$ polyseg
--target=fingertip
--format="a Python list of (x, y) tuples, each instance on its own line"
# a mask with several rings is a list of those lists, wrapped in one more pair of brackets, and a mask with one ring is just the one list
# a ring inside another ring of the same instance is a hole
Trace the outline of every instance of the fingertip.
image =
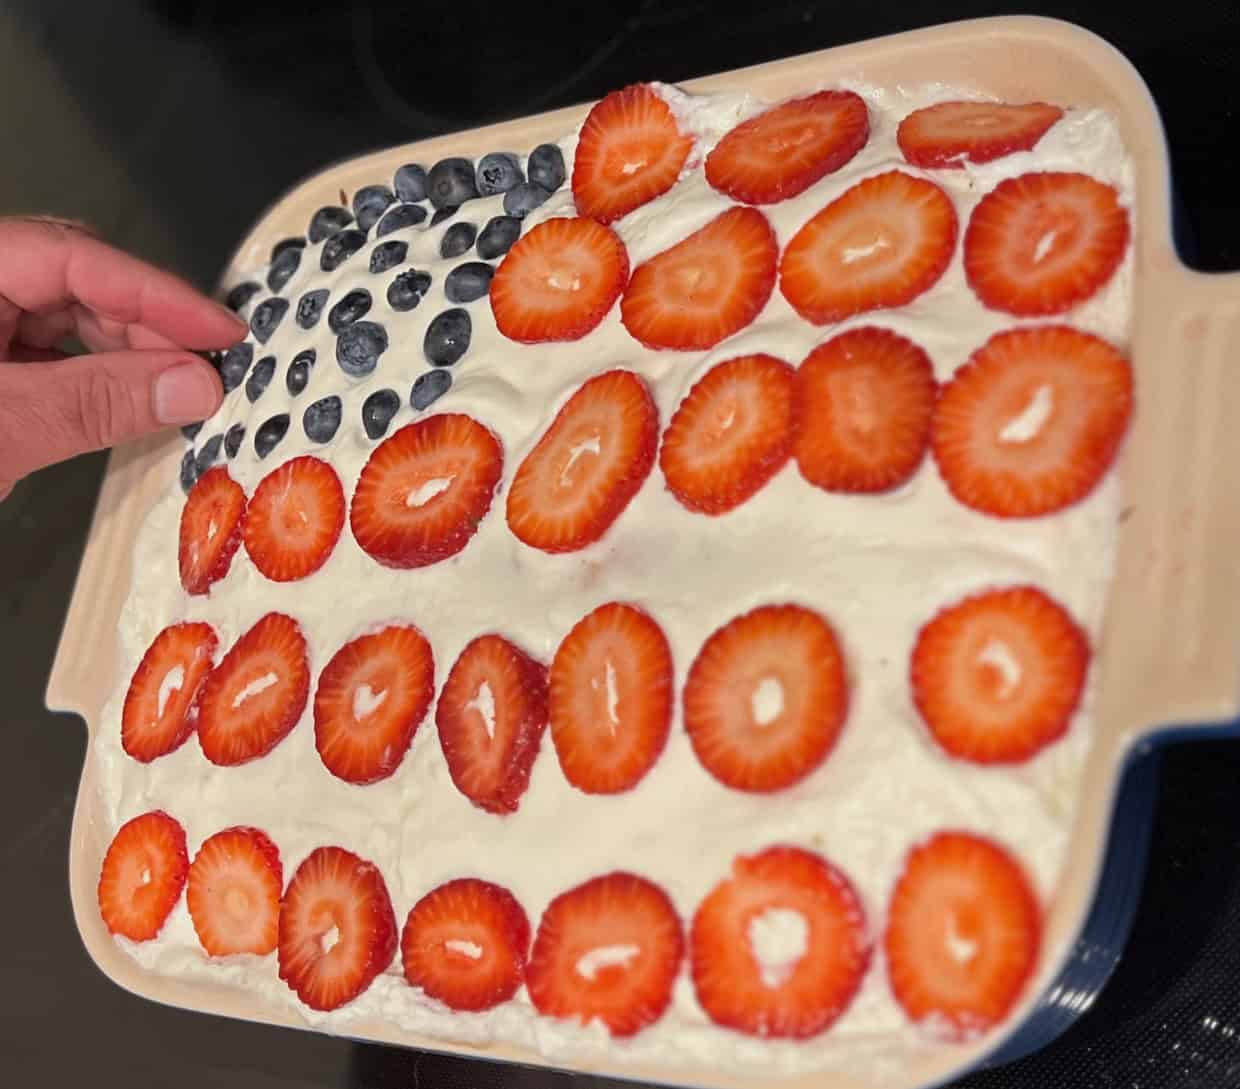
[(155, 416), (160, 423), (169, 426), (187, 424), (205, 419), (214, 413), (222, 400), (222, 385), (213, 367), (199, 357), (187, 356), (161, 372), (156, 378), (153, 395)]

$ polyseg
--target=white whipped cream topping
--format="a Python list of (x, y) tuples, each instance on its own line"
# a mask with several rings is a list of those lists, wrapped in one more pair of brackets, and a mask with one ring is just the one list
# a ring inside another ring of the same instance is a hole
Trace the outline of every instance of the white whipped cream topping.
[[(172, 482), (136, 542), (134, 587), (121, 621), (122, 670), (93, 749), (113, 824), (162, 806), (184, 824), (192, 853), (207, 836), (233, 823), (259, 826), (279, 845), (287, 876), (318, 845), (339, 843), (379, 865), (401, 922), (419, 897), (451, 877), (479, 876), (509, 887), (535, 924), (552, 896), (597, 874), (624, 867), (656, 881), (668, 892), (685, 921), (738, 855), (784, 841), (821, 852), (854, 881), (877, 939), (889, 893), (908, 847), (942, 826), (979, 830), (1016, 850), (1045, 900), (1055, 887), (1090, 733), (1090, 695), (1065, 738), (1018, 768), (996, 769), (949, 760), (931, 742), (911, 703), (907, 665), (917, 629), (942, 606), (984, 586), (1025, 582), (1048, 589), (1093, 634), (1099, 630), (1112, 564), (1121, 492), (1111, 476), (1085, 501), (1055, 516), (1027, 521), (990, 520), (952, 500), (929, 457), (909, 485), (879, 498), (830, 495), (805, 484), (792, 463), (741, 508), (715, 519), (687, 512), (667, 493), (658, 467), (603, 540), (581, 552), (553, 557), (523, 546), (506, 528), (504, 486), (564, 402), (586, 377), (610, 367), (632, 368), (648, 382), (664, 425), (689, 388), (714, 362), (759, 350), (798, 364), (814, 346), (846, 328), (875, 323), (920, 343), (944, 380), (995, 331), (1026, 323), (983, 308), (965, 284), (959, 248), (944, 278), (910, 305), (819, 328), (800, 320), (776, 289), (756, 322), (709, 353), (650, 352), (627, 336), (615, 307), (596, 330), (579, 342), (516, 347), (498, 335), (485, 299), (470, 305), (474, 338), (449, 392), (428, 411), (468, 412), (494, 430), (506, 451), (503, 484), (476, 537), (460, 555), (428, 568), (400, 573), (380, 567), (359, 550), (347, 527), (326, 565), (295, 587), (270, 583), (241, 552), (208, 597), (187, 598), (177, 579), (177, 523), (184, 497)], [(807, 780), (775, 796), (749, 795), (722, 787), (698, 765), (677, 714), (664, 755), (635, 790), (615, 796), (586, 796), (567, 785), (547, 736), (518, 814), (501, 818), (472, 807), (451, 783), (430, 715), (394, 776), (377, 784), (355, 787), (329, 775), (315, 752), (310, 705), (291, 735), (266, 757), (233, 769), (211, 766), (194, 741), (148, 765), (129, 760), (120, 748), (119, 712), (131, 671), (154, 636), (168, 623), (186, 618), (211, 622), (225, 649), (267, 610), (285, 610), (302, 624), (315, 677), (342, 643), (386, 621), (415, 623), (433, 645), (437, 688), (468, 640), (497, 630), (545, 662), (580, 617), (611, 599), (639, 601), (659, 621), (672, 647), (678, 691), (697, 649), (724, 622), (763, 603), (791, 601), (822, 611), (842, 639), (852, 691), (848, 719), (834, 752)], [(525, 993), (485, 1014), (455, 1015), (404, 982), (398, 960), (356, 1001), (328, 1015), (306, 1010), (277, 977), (275, 956), (211, 962), (201, 953), (182, 898), (157, 940), (124, 948), (153, 973), (235, 983), (329, 1031), (347, 1033), (358, 1016), (375, 1016), (448, 1042), (510, 1042), (564, 1062), (601, 1056), (769, 1073), (826, 1069), (897, 1071), (918, 1049), (939, 1046), (905, 1022), (877, 956), (855, 1001), (833, 1028), (808, 1042), (764, 1042), (710, 1024), (682, 971), (666, 1016), (630, 1040), (535, 1015)], [(256, 356), (277, 355), (277, 374), (255, 407), (237, 389), (203, 430), (204, 438), (245, 420), (250, 434), (229, 470), (249, 491), (281, 461), (309, 451), (333, 462), (348, 494), (374, 444), (363, 436), (359, 407), (369, 391), (391, 385), (404, 399), (391, 430), (409, 423), (408, 390), (427, 367), (420, 350), (426, 325), (446, 305), (437, 231), (412, 228), (384, 238), (409, 241), (411, 265), (431, 270), (435, 284), (415, 311), (393, 314), (383, 295), (396, 270), (376, 277), (366, 270), (373, 241), (332, 275), (318, 271), (318, 246), (310, 246), (284, 294), (294, 301), (309, 287), (330, 286), (330, 304), (351, 288), (366, 286), (392, 342), (375, 376), (357, 383), (339, 371), (326, 318), (308, 334), (289, 316)], [(1115, 186), (1131, 212), (1134, 176), (1113, 122), (1099, 111), (1071, 111), (1033, 149), (989, 164), (927, 175), (903, 162), (894, 140), (897, 122), (915, 108), (962, 94), (943, 87), (881, 90), (853, 84), (870, 105), (871, 139), (851, 162), (798, 197), (764, 209), (783, 247), (806, 220), (858, 180), (894, 168), (932, 178), (951, 194), (963, 231), (975, 203), (1002, 179), (1033, 170), (1080, 170)], [(700, 140), (676, 187), (617, 224), (634, 267), (699, 228), (728, 205), (695, 168), (718, 137), (765, 105), (744, 94), (696, 97), (662, 87), (682, 124)], [(1065, 319), (1127, 348), (1132, 270), (1131, 251), (1108, 286)], [(299, 415), (328, 392), (342, 395), (345, 421), (326, 447), (306, 440)], [(262, 463), (251, 452), (254, 428), (279, 410), (293, 412), (288, 436)], [(295, 352), (310, 345), (319, 352), (309, 388), (290, 399), (283, 376)], [(502, 210), (499, 197), (469, 203), (456, 216), (481, 225)], [(530, 217), (531, 222), (574, 212), (567, 186)], [(562, 142), (570, 173), (575, 135)]]

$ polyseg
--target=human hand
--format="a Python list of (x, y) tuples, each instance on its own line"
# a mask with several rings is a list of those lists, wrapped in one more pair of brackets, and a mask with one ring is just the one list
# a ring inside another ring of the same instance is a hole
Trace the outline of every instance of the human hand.
[[(210, 364), (188, 351), (227, 347), (245, 336), (244, 322), (178, 278), (111, 248), (77, 225), (52, 219), (0, 219), (0, 500), (24, 476), (40, 468), (90, 450), (112, 446), (170, 426), (202, 420), (217, 408), (223, 395), (219, 379)], [(56, 347), (73, 335), (88, 349), (88, 354), (66, 358)]]

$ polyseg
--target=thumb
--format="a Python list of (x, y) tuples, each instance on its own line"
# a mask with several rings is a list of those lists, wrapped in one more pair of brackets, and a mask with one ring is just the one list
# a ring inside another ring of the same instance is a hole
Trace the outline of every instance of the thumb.
[(116, 445), (168, 427), (204, 419), (218, 407), (222, 396), (221, 382), (211, 366), (199, 357), (175, 349), (102, 353), (46, 363), (0, 364), (0, 498), (22, 477), (42, 467), (88, 451)]

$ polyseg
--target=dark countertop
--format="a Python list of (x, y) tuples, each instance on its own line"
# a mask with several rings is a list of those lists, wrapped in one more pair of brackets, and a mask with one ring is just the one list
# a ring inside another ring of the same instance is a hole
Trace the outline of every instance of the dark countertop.
[[(53, 61), (82, 123), (107, 147), (161, 229), (137, 232), (135, 212), (114, 202), (113, 238), (209, 284), (235, 242), (270, 199), (323, 163), (364, 150), (597, 97), (613, 87), (646, 77), (674, 80), (949, 19), (1002, 13), (1001, 6), (977, 2), (844, 5), (773, 0), (756, 4), (600, 2), (572, 19), (572, 46), (530, 34), (529, 19), (541, 6), (510, 0), (497, 20), (480, 19), (476, 5), (301, 5), (292, 18), (267, 0), (127, 0), (88, 6), (65, 0), (18, 0), (10, 5), (43, 56)], [(620, 1086), (590, 1078), (492, 1066), (211, 1018), (158, 1007), (123, 993), (92, 967), (76, 935), (67, 894), (66, 863), (72, 803), (85, 746), (80, 722), (44, 710), (43, 690), (104, 463), (94, 455), (27, 479), (0, 508), (3, 631), (0, 688), (7, 698), (8, 759), (0, 768), (0, 853), (6, 877), (0, 920), (7, 939), (0, 1005), (0, 1053), (7, 1085), (107, 1085), (247, 1089), (507, 1089)], [(1152, 758), (1162, 767), (1150, 862), (1127, 955), (1099, 1000), (1057, 1044), (1037, 1055), (965, 1080), (958, 1089), (1213, 1089), (1240, 1084), (1240, 739), (1179, 744)], [(1206, 270), (1240, 269), (1240, 6), (1187, 0), (1170, 9), (1068, 2), (1027, 6), (1095, 29), (1127, 53), (1150, 84), (1165, 119), (1182, 216), (1179, 233), (1191, 263)], [(76, 149), (51, 145), (42, 175), (59, 181), (0, 211), (39, 210), (82, 215), (93, 178), (81, 174)], [(53, 131), (69, 122), (33, 95)], [(451, 73), (467, 60), (471, 78)]]

